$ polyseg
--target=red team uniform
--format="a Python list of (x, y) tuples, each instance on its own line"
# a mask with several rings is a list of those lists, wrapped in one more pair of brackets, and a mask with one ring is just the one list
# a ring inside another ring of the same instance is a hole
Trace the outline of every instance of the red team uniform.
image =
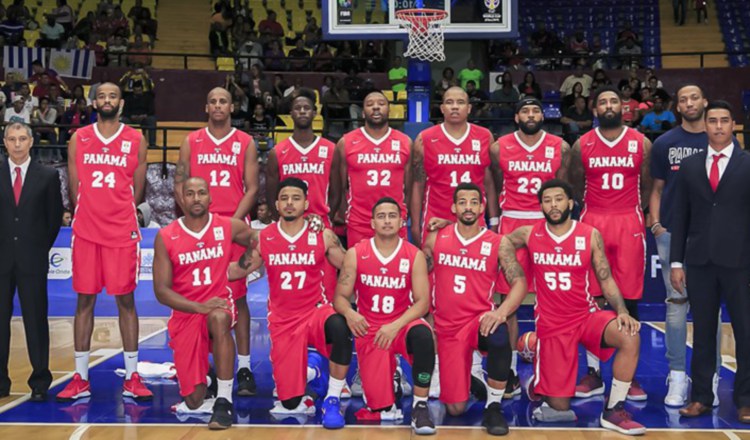
[[(479, 186), (484, 193), (484, 183), (485, 171), (490, 164), (490, 158), (489, 149), (493, 139), (492, 135), (489, 130), (469, 122), (467, 131), (462, 138), (456, 139), (449, 135), (442, 124), (428, 128), (421, 133), (421, 137), (424, 151), (424, 169), (426, 177), (422, 225), (423, 242), (428, 232), (426, 227), (430, 219), (435, 218), (450, 219), (455, 217), (451, 212), (453, 192), (460, 183), (471, 182)], [(481, 219), (482, 225), (485, 220)]]
[[(232, 231), (231, 218), (209, 213), (209, 221), (201, 232), (196, 233), (186, 228), (180, 218), (159, 231), (172, 266), (172, 290), (191, 301), (202, 303), (214, 297), (228, 299), (230, 307), (226, 312), (232, 315), (232, 327), (237, 319), (233, 292), (229, 285), (227, 273), (231, 259), (232, 239)], [(192, 393), (197, 385), (206, 383), (206, 376), (209, 371), (209, 361), (208, 356), (211, 351), (211, 340), (208, 329), (206, 315), (189, 313), (173, 310), (168, 325), (170, 345), (174, 353), (174, 361), (180, 388), (180, 395), (186, 396)]]
[(375, 409), (385, 408), (394, 404), (393, 376), (397, 366), (394, 354), (399, 354), (413, 364), (413, 356), (408, 353), (406, 339), (408, 332), (417, 325), (430, 326), (422, 319), (414, 320), (400, 330), (388, 350), (383, 350), (374, 344), (375, 336), (381, 327), (394, 321), (404, 314), (413, 303), (412, 296), (412, 272), (415, 257), (419, 251), (415, 246), (401, 239), (397, 248), (389, 257), (383, 257), (375, 247), (374, 238), (360, 241), (355, 247), (357, 258), (357, 273), (354, 286), (358, 312), (366, 319), (369, 326), (367, 336), (355, 338), (356, 351), (359, 361), (359, 372), (368, 407)]
[[(329, 216), (330, 209), (328, 200), (330, 182), (331, 168), (336, 145), (320, 136), (307, 148), (303, 148), (290, 136), (289, 138), (278, 143), (275, 148), (278, 165), (279, 181), (292, 177), (301, 178), (308, 186), (307, 199), (309, 203), (307, 213), (319, 215), (322, 219), (326, 228), (331, 228)], [(329, 302), (333, 300), (337, 279), (337, 270), (326, 261), (325, 286)]]
[[(404, 176), (410, 153), (410, 139), (402, 132), (389, 128), (388, 133), (377, 141), (367, 134), (364, 127), (345, 134), (345, 160), (347, 165), (349, 190), (347, 196), (347, 246), (352, 247), (362, 240), (374, 236), (374, 231), (371, 226), (371, 209), (381, 197), (391, 197), (397, 201), (401, 207), (402, 218), (405, 224), (407, 216), (404, 192)], [(402, 238), (406, 238), (405, 226), (399, 233)]]
[(536, 283), (536, 294), (535, 317), (538, 342), (535, 361), (534, 392), (551, 397), (570, 397), (575, 394), (576, 378), (578, 366), (578, 343), (583, 344), (587, 350), (605, 362), (614, 354), (614, 349), (600, 347), (607, 323), (616, 318), (615, 312), (599, 310), (589, 288), (598, 283), (591, 270), (591, 237), (594, 227), (574, 221), (572, 228), (565, 236), (558, 237), (550, 233), (545, 222), (536, 223), (530, 233), (527, 245), (532, 262), (533, 275)]
[(469, 397), (470, 377), (473, 351), (478, 349), (479, 324), (481, 315), (494, 309), (492, 296), (499, 271), (498, 260), (498, 251), (501, 239), (499, 235), (485, 229), (470, 240), (466, 240), (458, 234), (456, 225), (438, 231), (433, 250), (433, 274), (435, 278), (433, 293), (435, 330), (437, 337), (437, 348), (440, 365), (440, 400), (445, 403), (465, 402)]
[(140, 131), (122, 124), (115, 134), (107, 139), (100, 134), (96, 123), (79, 129), (76, 134), (76, 165), (79, 182), (71, 243), (73, 271), (73, 289), (80, 294), (98, 294), (104, 287), (110, 295), (128, 294), (134, 291), (138, 282), (140, 260), (139, 243), (141, 239), (134, 197), (134, 175), (139, 163), (139, 149), (142, 137)]
[[(540, 209), (537, 194), (542, 183), (555, 177), (561, 165), (562, 159), (561, 149), (563, 140), (544, 131), (539, 141), (534, 145), (530, 146), (521, 141), (516, 132), (506, 135), (497, 140), (500, 150), (499, 165), (503, 175), (503, 187), (498, 200), (502, 214), (500, 218), (499, 231), (501, 235), (509, 234), (519, 227), (535, 224), (545, 219)], [(516, 256), (528, 279), (532, 279), (529, 256), (526, 247), (516, 250)], [(501, 272), (497, 282), (496, 291), (503, 294), (508, 294), (510, 287)], [(534, 291), (533, 281), (529, 286), (529, 291)]]
[[(614, 141), (610, 142), (602, 137), (598, 128), (585, 134), (579, 139), (586, 183), (584, 198), (584, 208), (580, 219), (600, 231), (605, 245), (605, 252), (612, 268), (612, 274), (625, 299), (636, 300), (642, 298), (645, 266), (645, 227), (641, 204), (640, 187), (641, 167), (644, 151), (644, 135), (632, 128), (624, 127), (622, 135)], [(601, 295), (598, 283), (593, 283), (592, 288), (595, 295)]]
[[(212, 200), (209, 206), (209, 211), (223, 216), (230, 217), (234, 216), (238, 206), (246, 191), (245, 184), (245, 155), (249, 145), (255, 145), (252, 137), (245, 133), (233, 128), (228, 135), (221, 139), (216, 139), (206, 128), (191, 132), (188, 138), (191, 153), (190, 162), (190, 172), (191, 176), (203, 178), (208, 183)], [(247, 292), (245, 279), (229, 282), (236, 298), (244, 298)], [(231, 260), (236, 262), (245, 250), (241, 245), (232, 244)]]
[(258, 248), (265, 265), (269, 284), (268, 315), (268, 328), (271, 340), (270, 357), (279, 400), (284, 400), (303, 395), (305, 391), (308, 346), (314, 347), (321, 355), (328, 357), (330, 353), (325, 336), (325, 321), (336, 312), (329, 302), (323, 285), (324, 267), (328, 264), (323, 234), (310, 230), (307, 224), (294, 238), (281, 231), (280, 224), (276, 223), (260, 231)]

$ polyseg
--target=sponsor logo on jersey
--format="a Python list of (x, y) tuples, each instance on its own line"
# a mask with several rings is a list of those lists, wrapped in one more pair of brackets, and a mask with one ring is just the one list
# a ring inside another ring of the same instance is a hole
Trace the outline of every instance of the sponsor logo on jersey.
[(233, 142), (231, 150), (234, 155), (238, 155), (239, 154), (241, 150), (241, 146), (240, 142), (234, 141), (236, 142)]
[(125, 154), (129, 154), (131, 151), (131, 142), (129, 141), (122, 141), (121, 146), (121, 152)]
[(318, 242), (317, 235), (313, 232), (309, 232), (308, 235), (308, 245), (313, 246), (317, 246)]
[(586, 247), (585, 237), (576, 237), (575, 244), (575, 249), (578, 251), (583, 251), (587, 248)]
[(399, 269), (400, 273), (408, 273), (409, 271), (410, 263), (408, 259), (404, 258), (400, 260)]
[(318, 156), (321, 158), (327, 158), (328, 156), (328, 147), (324, 146), (319, 147), (319, 151)]
[(394, 151), (399, 151), (400, 149), (400, 140), (392, 140), (391, 143), (391, 149)]
[(545, 158), (550, 159), (554, 158), (554, 147), (550, 146), (546, 146), (548, 147), (545, 147)]
[(631, 153), (637, 153), (638, 149), (638, 144), (637, 140), (630, 140), (628, 143), (628, 152)]
[(224, 228), (222, 227), (213, 227), (213, 232), (215, 240), (219, 241), (224, 240)]
[(485, 256), (489, 256), (491, 251), (491, 246), (492, 246), (490, 242), (482, 242), (480, 253), (481, 255)]
[(477, 152), (481, 150), (481, 144), (480, 140), (474, 139), (472, 141), (472, 151), (473, 151)]

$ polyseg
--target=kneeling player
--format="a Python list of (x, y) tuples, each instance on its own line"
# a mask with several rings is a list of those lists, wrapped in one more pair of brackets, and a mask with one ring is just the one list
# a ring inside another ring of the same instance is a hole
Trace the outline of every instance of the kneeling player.
[[(194, 410), (213, 404), (213, 413), (209, 425), (210, 429), (226, 429), (233, 423), (232, 394), (235, 345), (231, 332), (237, 317), (233, 293), (228, 283), (227, 273), (231, 258), (232, 242), (245, 246), (249, 245), (252, 232), (243, 221), (208, 213), (208, 207), (211, 201), (207, 182), (201, 178), (194, 177), (187, 180), (182, 189), (185, 205), (185, 215), (161, 230), (155, 239), (154, 288), (158, 301), (173, 309), (168, 328), (181, 393), (188, 408)], [(205, 400), (210, 351), (213, 355), (218, 381), (216, 402)]]
[[(359, 363), (359, 372), (367, 404), (373, 413), (395, 412), (394, 403), (393, 375), (396, 370), (395, 354), (399, 354), (410, 361), (413, 367), (414, 395), (412, 414), (412, 426), (416, 434), (434, 434), (435, 427), (428, 410), (427, 403), (431, 374), (434, 367), (435, 352), (431, 328), (422, 318), (428, 311), (430, 301), (426, 261), (423, 252), (398, 236), (403, 224), (401, 208), (398, 202), (389, 196), (378, 200), (372, 210), (371, 225), (376, 235), (372, 238), (363, 240), (347, 251), (338, 283), (334, 306), (346, 319), (348, 326), (356, 337), (355, 342)], [(357, 311), (352, 308), (350, 300), (356, 291)]]
[(255, 248), (248, 248), (237, 264), (233, 263), (230, 268), (230, 279), (242, 278), (265, 264), (269, 284), (268, 319), (274, 380), (280, 402), (272, 411), (291, 414), (308, 413), (310, 406), (305, 393), (307, 374), (307, 357), (308, 345), (330, 360), (330, 374), (328, 392), (322, 406), (324, 428), (334, 429), (344, 427), (344, 418), (340, 411), (340, 396), (352, 356), (351, 335), (344, 318), (337, 314), (328, 300), (323, 281), (325, 265), (329, 263), (337, 268), (341, 267), (345, 252), (335, 234), (329, 228), (319, 232), (313, 231), (303, 216), (308, 207), (306, 182), (291, 176), (280, 183), (276, 204), (280, 217), (279, 222), (261, 231)]
[[(538, 195), (546, 221), (533, 226), (524, 226), (506, 236), (509, 240), (501, 245), (509, 251), (526, 246), (531, 257), (531, 268), (537, 287), (535, 314), (538, 343), (535, 363), (535, 374), (529, 386), (529, 396), (541, 395), (545, 397), (545, 403), (533, 412), (537, 420), (551, 422), (572, 421), (577, 418), (570, 408), (570, 400), (575, 393), (579, 343), (602, 360), (608, 360), (617, 351), (613, 366), (613, 381), (608, 403), (600, 419), (601, 426), (627, 435), (645, 434), (645, 427), (632, 420), (624, 405), (638, 362), (640, 323), (630, 315), (611, 272), (600, 233), (594, 227), (569, 219), (573, 206), (572, 187), (564, 181), (553, 179), (541, 185)], [(589, 292), (589, 278), (592, 267), (605, 298), (615, 311), (601, 311)]]

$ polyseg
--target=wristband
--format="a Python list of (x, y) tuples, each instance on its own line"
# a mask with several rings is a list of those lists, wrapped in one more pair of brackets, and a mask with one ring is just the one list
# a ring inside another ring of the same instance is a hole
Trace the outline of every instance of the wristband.
[(662, 226), (660, 222), (657, 222), (653, 223), (650, 229), (653, 234), (657, 228)]
[(491, 226), (495, 226), (499, 225), (499, 217), (491, 217), (489, 220), (489, 225)]

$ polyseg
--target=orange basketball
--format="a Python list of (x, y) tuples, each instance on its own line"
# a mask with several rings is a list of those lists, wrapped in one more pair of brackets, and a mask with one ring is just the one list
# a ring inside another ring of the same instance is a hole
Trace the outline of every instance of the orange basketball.
[(527, 332), (520, 336), (517, 342), (517, 350), (519, 355), (521, 359), (527, 362), (532, 363), (534, 362), (535, 355), (538, 343), (536, 334), (533, 330), (529, 332)]

